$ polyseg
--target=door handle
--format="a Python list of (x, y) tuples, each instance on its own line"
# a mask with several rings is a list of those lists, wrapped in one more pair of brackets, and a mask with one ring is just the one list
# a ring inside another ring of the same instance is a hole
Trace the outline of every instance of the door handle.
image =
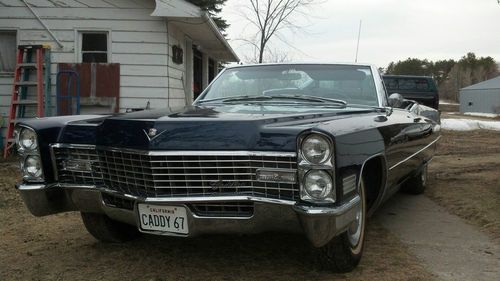
[(419, 117), (415, 118), (414, 117), (414, 122), (417, 123), (421, 121), (423, 119)]

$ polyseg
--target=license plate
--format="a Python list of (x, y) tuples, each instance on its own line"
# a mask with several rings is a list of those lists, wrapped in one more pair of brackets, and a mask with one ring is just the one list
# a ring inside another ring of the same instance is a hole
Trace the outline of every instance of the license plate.
[(139, 214), (140, 226), (142, 230), (151, 231), (157, 231), (174, 233), (189, 234), (187, 221), (186, 208), (178, 206), (164, 206), (144, 204), (138, 204), (138, 210)]

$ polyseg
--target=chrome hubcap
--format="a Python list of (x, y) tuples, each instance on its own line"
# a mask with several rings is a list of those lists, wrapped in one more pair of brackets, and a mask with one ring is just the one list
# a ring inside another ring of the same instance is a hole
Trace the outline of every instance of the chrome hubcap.
[(423, 168), (421, 175), (421, 180), (423, 185), (425, 186), (427, 178), (427, 166)]
[(348, 238), (351, 245), (354, 246), (358, 245), (361, 235), (363, 216), (363, 204), (361, 204), (360, 208), (358, 208), (355, 221), (354, 220), (347, 232), (348, 234)]

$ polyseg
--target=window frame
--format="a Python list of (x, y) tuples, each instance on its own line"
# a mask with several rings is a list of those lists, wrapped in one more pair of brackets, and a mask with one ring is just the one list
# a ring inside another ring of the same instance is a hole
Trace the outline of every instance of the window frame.
[[(17, 64), (17, 50), (20, 43), (19, 28), (18, 28), (12, 27), (14, 28), (0, 28), (0, 32), (15, 32), (16, 37), (15, 54), (15, 64)], [(15, 73), (15, 69), (12, 71), (2, 71), (0, 68), (0, 77), (13, 77)]]
[(75, 61), (79, 63), (83, 63), (83, 55), (82, 51), (83, 39), (83, 34), (95, 33), (96, 34), (106, 34), (107, 38), (107, 62), (105, 63), (112, 63), (112, 53), (111, 49), (112, 47), (112, 43), (111, 30), (107, 29), (75, 29), (75, 36), (76, 40), (75, 44), (78, 48), (75, 48)]

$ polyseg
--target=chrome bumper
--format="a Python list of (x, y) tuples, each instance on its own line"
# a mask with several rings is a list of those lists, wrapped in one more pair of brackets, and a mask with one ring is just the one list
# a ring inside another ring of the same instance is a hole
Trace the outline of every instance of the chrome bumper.
[[(182, 235), (148, 232), (147, 233), (188, 237), (204, 234), (223, 233), (240, 233), (244, 234), (271, 231), (293, 232), (304, 233), (316, 248), (323, 246), (335, 236), (345, 231), (355, 219), (356, 210), (360, 207), (360, 197), (356, 195), (344, 204), (337, 207), (317, 207), (297, 204), (294, 202), (261, 198), (245, 196), (188, 198), (140, 198), (121, 195), (122, 197), (134, 200), (136, 204), (133, 210), (122, 209), (108, 206), (103, 203), (102, 192), (118, 195), (114, 192), (105, 189), (89, 186), (67, 186), (55, 185), (19, 184), (15, 186), (19, 191), (29, 211), (36, 216), (42, 216), (69, 211), (79, 211), (101, 213), (106, 215), (113, 219), (136, 226), (139, 226), (137, 207), (137, 203), (166, 204), (186, 207), (190, 234)], [(186, 204), (197, 202), (223, 202), (226, 201), (254, 201), (254, 212), (252, 216), (247, 218), (240, 218), (200, 217), (193, 213)]]

